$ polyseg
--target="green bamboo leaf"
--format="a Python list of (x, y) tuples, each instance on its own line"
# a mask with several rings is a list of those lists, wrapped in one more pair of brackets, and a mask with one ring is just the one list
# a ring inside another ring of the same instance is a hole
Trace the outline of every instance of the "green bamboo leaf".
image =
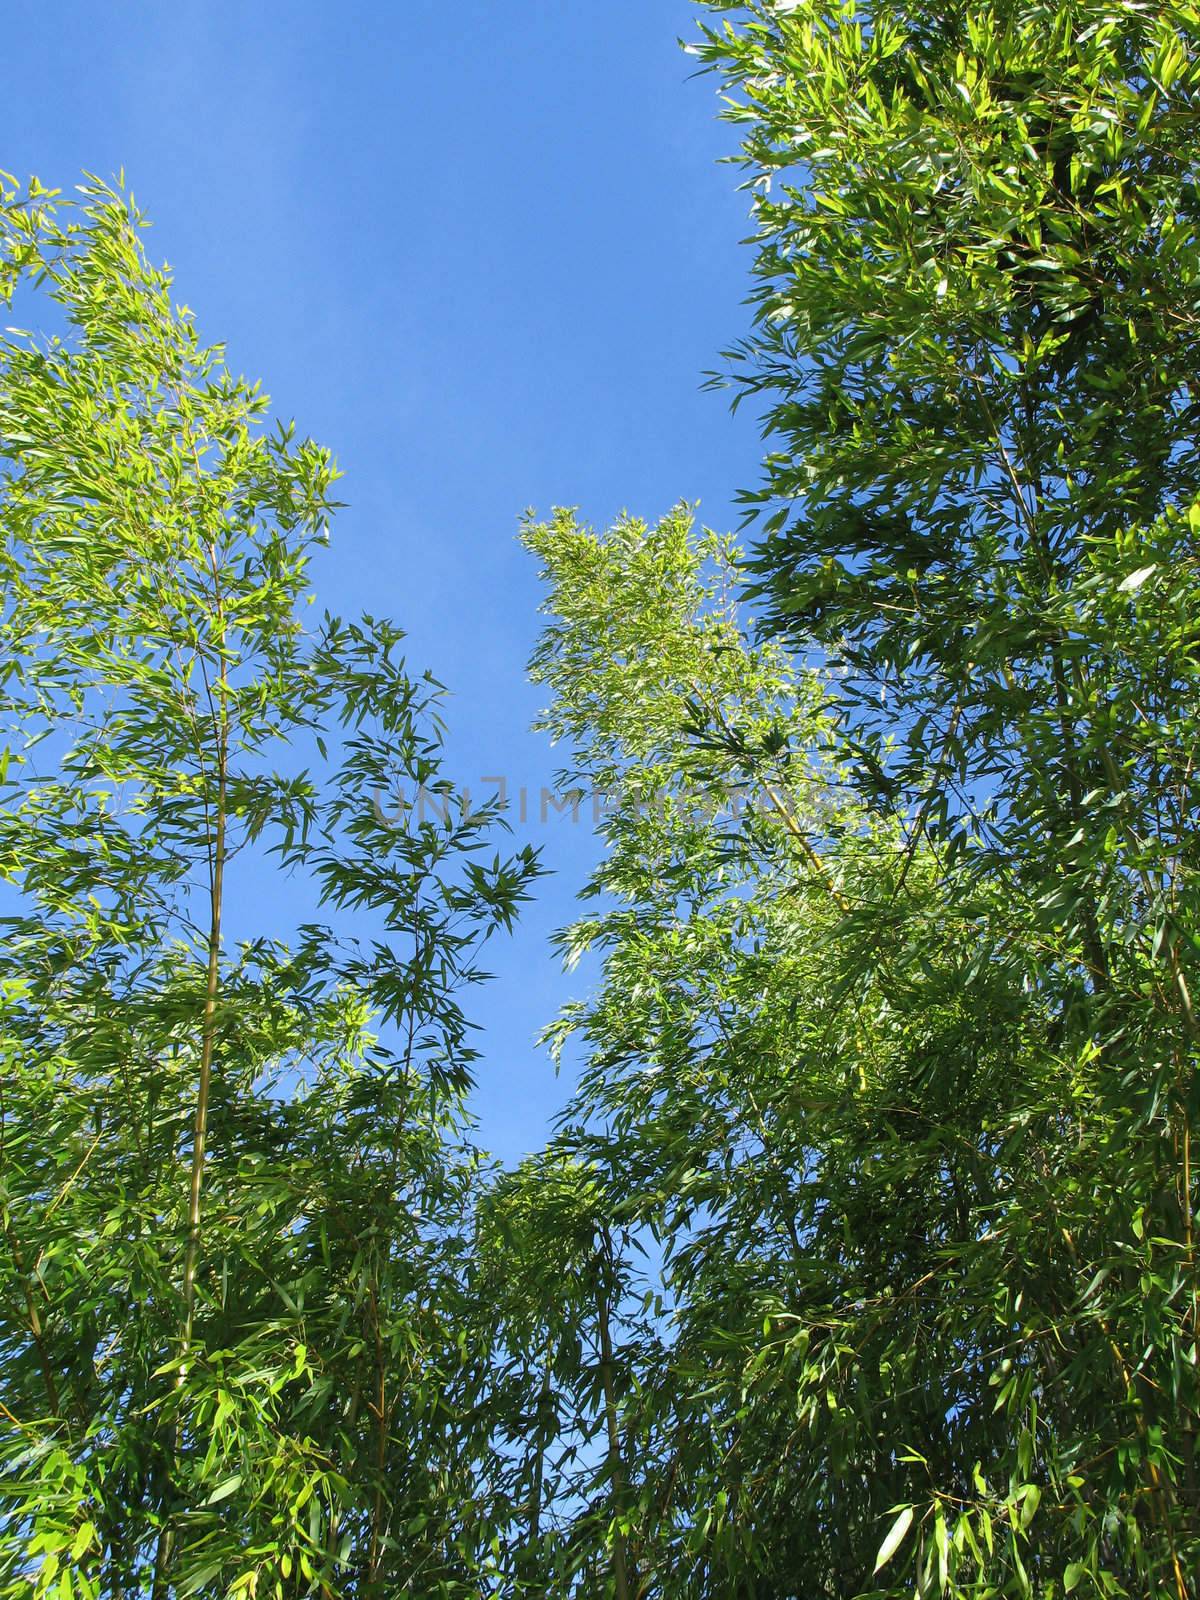
[(878, 1573), (896, 1554), (908, 1533), (913, 1521), (913, 1506), (905, 1506), (900, 1511), (880, 1546), (874, 1563), (873, 1572)]
[(230, 1476), (217, 1485), (201, 1504), (207, 1506), (219, 1503), (234, 1494), (242, 1483), (242, 1474), (238, 1473)]
[(1118, 592), (1123, 593), (1136, 592), (1157, 570), (1156, 564), (1150, 564), (1134, 571), (1124, 578), (1118, 585)]

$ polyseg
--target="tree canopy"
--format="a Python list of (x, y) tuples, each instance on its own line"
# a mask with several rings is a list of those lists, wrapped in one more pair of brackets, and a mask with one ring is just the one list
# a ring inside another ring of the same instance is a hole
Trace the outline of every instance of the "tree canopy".
[[(75, 200), (0, 176), (0, 298), (17, 321), (0, 346), (0, 1595), (45, 1600), (383, 1600), (394, 1595), (635, 1600), (1057, 1600), (1062, 1595), (1195, 1600), (1200, 1562), (1200, 1263), (1197, 1259), (1197, 573), (1200, 531), (1200, 8), (1125, 0), (1000, 0), (928, 11), (904, 3), (702, 0), (697, 60), (720, 81), (753, 208), (751, 326), (713, 379), (763, 417), (763, 476), (745, 489), (746, 548), (675, 511), (594, 531), (574, 510), (527, 518), (521, 537), (543, 580), (543, 627), (529, 667), (568, 788), (596, 795), (601, 855), (558, 952), (598, 974), (557, 1017), (529, 1019), (582, 1069), (547, 1146), (505, 1171), (478, 1148), (466, 1101), (480, 1059), (469, 1007), (489, 940), (509, 930), (543, 868), (494, 801), (460, 804), (444, 764), (440, 685), (406, 665), (396, 624), (313, 612), (308, 557), (336, 514), (334, 462), (230, 371), (145, 254), (132, 199), (90, 179)], [(292, 876), (310, 912), (288, 929), (232, 911), (240, 872), (266, 861)], [(404, 781), (444, 797), (440, 812), (391, 820), (373, 799)]]

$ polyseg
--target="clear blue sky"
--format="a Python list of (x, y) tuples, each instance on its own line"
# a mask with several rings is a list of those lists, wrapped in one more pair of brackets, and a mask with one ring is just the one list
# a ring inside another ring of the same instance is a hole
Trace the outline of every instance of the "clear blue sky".
[[(526, 730), (539, 702), (522, 671), (537, 631), (535, 571), (514, 538), (521, 510), (573, 504), (596, 525), (625, 509), (654, 518), (679, 499), (699, 500), (704, 521), (729, 527), (733, 492), (755, 481), (760, 447), (750, 418), (731, 418), (723, 396), (699, 392), (703, 374), (746, 325), (746, 203), (733, 168), (718, 165), (734, 134), (716, 122), (717, 89), (677, 47), (697, 26), (690, 0), (394, 0), (340, 5), (304, 0), (280, 7), (217, 0), (10, 0), (4, 21), (5, 91), (0, 166), (65, 188), (86, 168), (108, 178), (120, 169), (155, 224), (148, 249), (175, 269), (178, 298), (195, 309), (203, 335), (227, 343), (231, 366), (263, 381), (278, 413), (333, 448), (345, 473), (331, 550), (317, 571), (320, 600), (337, 610), (392, 614), (410, 633), (409, 665), (429, 668), (450, 688), (451, 776), (464, 785), (498, 772), (536, 792), (554, 771), (555, 755)], [(528, 830), (553, 870), (515, 940), (491, 957), (499, 981), (474, 997), (485, 1050), (475, 1102), (483, 1143), (508, 1160), (538, 1145), (568, 1089), (533, 1042), (536, 1032), (586, 979), (561, 974), (546, 945), (550, 929), (568, 920), (592, 850), (586, 829), (562, 820)], [(268, 934), (272, 884), (244, 885)]]

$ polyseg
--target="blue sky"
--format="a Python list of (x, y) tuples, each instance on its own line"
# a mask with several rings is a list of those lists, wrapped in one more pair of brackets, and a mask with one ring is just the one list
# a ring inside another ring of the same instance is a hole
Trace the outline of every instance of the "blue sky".
[[(316, 572), (320, 600), (337, 611), (389, 613), (410, 633), (409, 665), (429, 669), (450, 688), (450, 775), (465, 785), (499, 772), (534, 795), (553, 777), (555, 754), (527, 730), (539, 702), (523, 671), (538, 628), (536, 572), (514, 538), (521, 510), (573, 504), (595, 525), (623, 510), (656, 518), (679, 499), (698, 500), (710, 526), (733, 525), (732, 496), (757, 478), (758, 438), (750, 417), (731, 418), (724, 397), (699, 390), (703, 374), (746, 325), (746, 203), (733, 168), (718, 165), (734, 134), (716, 121), (717, 89), (677, 47), (697, 26), (690, 0), (398, 0), (336, 6), (303, 0), (284, 8), (209, 0), (9, 1), (4, 30), (6, 92), (0, 166), (65, 188), (84, 170), (125, 177), (154, 224), (148, 250), (174, 267), (178, 298), (194, 308), (205, 337), (226, 342), (232, 367), (262, 380), (278, 413), (333, 448), (345, 473), (331, 548)], [(525, 831), (552, 870), (516, 937), (491, 957), (498, 980), (473, 1005), (485, 1031), (475, 1104), (484, 1144), (509, 1160), (537, 1146), (569, 1089), (534, 1043), (536, 1032), (587, 979), (560, 973), (546, 940), (568, 918), (593, 849), (586, 827), (555, 819)], [(268, 933), (274, 888), (261, 878), (240, 888)]]

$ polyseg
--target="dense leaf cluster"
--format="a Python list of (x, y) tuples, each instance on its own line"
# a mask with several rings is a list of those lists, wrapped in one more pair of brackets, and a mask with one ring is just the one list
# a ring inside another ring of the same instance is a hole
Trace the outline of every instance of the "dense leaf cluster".
[[(523, 529), (545, 583), (545, 625), (531, 665), (570, 785), (602, 796), (602, 856), (560, 950), (600, 976), (546, 1031), (584, 1064), (549, 1147), (503, 1173), (471, 1146), (464, 1102), (476, 1057), (465, 1007), (488, 938), (509, 926), (540, 869), (530, 850), (497, 850), (497, 805), (391, 823), (377, 800), (399, 782), (443, 791), (436, 683), (409, 675), (387, 621), (306, 620), (308, 553), (334, 506), (328, 453), (266, 423), (266, 401), (206, 347), (142, 252), (132, 203), (94, 183), (76, 204), (3, 180), (0, 295), (56, 334), (0, 342), (0, 1361), (0, 1596), (121, 1597), (611, 1596), (613, 1600), (1151, 1597), (1200, 1594), (1200, 1278), (1196, 1234), (1200, 457), (1200, 9), (1138, 0), (997, 0), (930, 11), (890, 0), (707, 0), (698, 58), (722, 77), (754, 200), (754, 326), (724, 375), (764, 416), (768, 447), (749, 558), (678, 509), (654, 527), (628, 517), (598, 535), (565, 511)], [(296, 929), (239, 925), (238, 872), (268, 851), (312, 901)]]
[[(0, 974), (4, 1064), (0, 1090), (0, 1346), (4, 1369), (0, 1592), (14, 1596), (474, 1593), (492, 1558), (477, 1483), (488, 1474), (488, 1436), (470, 1420), (482, 1363), (469, 1347), (465, 1259), (481, 1159), (463, 1141), (462, 1099), (475, 1055), (460, 992), (478, 978), (481, 943), (510, 922), (537, 869), (529, 852), (485, 853), (496, 819), (487, 808), (397, 831), (371, 801), (398, 781), (438, 783), (437, 687), (405, 672), (396, 630), (383, 621), (301, 623), (308, 549), (323, 533), (334, 472), (326, 451), (259, 426), (267, 402), (204, 347), (138, 245), (138, 217), (126, 200), (95, 185), (71, 208), (40, 192), (6, 195), (2, 249), (16, 297), (39, 287), (63, 319), (57, 338), (10, 337), (0, 350), (0, 449), (3, 453), (2, 711), (8, 734), (0, 815), (0, 870), (7, 886)], [(258, 851), (310, 884), (313, 917), (286, 943), (228, 923), (242, 853)]]

